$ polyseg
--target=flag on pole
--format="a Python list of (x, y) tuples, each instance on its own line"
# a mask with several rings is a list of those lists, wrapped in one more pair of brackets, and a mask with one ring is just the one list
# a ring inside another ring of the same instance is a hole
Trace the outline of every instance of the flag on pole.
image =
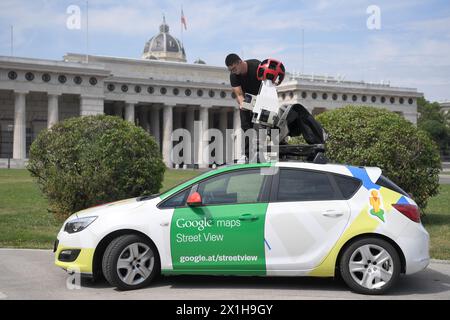
[(184, 15), (183, 9), (181, 9), (181, 23), (184, 27), (185, 30), (187, 30), (186, 19)]

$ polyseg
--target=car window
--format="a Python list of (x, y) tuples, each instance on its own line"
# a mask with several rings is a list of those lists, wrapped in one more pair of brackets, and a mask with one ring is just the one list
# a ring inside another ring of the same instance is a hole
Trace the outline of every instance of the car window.
[(334, 200), (339, 199), (339, 197), (332, 185), (326, 173), (305, 170), (291, 169), (281, 169), (280, 172), (277, 199), (279, 201), (307, 201), (330, 200)]
[(382, 175), (381, 175), (377, 181), (376, 184), (387, 188), (397, 192), (405, 196), (410, 197), (410, 195), (400, 187), (392, 181), (386, 177)]
[(252, 169), (250, 170), (241, 170), (219, 175), (219, 176), (208, 179), (205, 181), (200, 183), (197, 190), (202, 197), (202, 201), (204, 205), (219, 204), (228, 204), (251, 203), (260, 202), (260, 195), (264, 185), (265, 180), (267, 176), (261, 175), (259, 169)]
[(159, 207), (162, 208), (172, 208), (185, 206), (187, 198), (191, 189), (192, 188), (188, 188), (170, 197), (162, 203)]
[(342, 175), (334, 174), (331, 176), (333, 177), (341, 192), (345, 200), (349, 199), (355, 194), (362, 184), (361, 180), (351, 177)]

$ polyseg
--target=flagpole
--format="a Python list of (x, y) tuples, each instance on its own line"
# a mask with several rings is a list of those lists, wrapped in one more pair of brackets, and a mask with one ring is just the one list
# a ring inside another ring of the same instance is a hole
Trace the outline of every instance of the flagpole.
[[(181, 38), (181, 42), (183, 49), (184, 47), (183, 32), (183, 22), (181, 21), (180, 20), (181, 24), (180, 22)], [(181, 4), (181, 14), (182, 14), (181, 18), (183, 18), (183, 7)]]
[(13, 56), (13, 25), (10, 26), (11, 32), (11, 56)]
[(303, 76), (304, 72), (304, 30), (302, 27), (302, 72), (301, 70)]
[(90, 62), (89, 61), (89, 12), (89, 7), (88, 0), (86, 0), (86, 63)]

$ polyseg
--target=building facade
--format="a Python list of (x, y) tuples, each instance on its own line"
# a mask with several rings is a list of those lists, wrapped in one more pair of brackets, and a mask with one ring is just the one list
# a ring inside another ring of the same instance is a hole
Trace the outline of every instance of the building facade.
[[(186, 62), (185, 52), (181, 43), (169, 34), (169, 28), (164, 21), (159, 33), (147, 42), (141, 59), (134, 59), (69, 53), (60, 61), (0, 56), (0, 159), (0, 166), (10, 165), (20, 167), (28, 157), (29, 147), (41, 130), (51, 127), (56, 122), (75, 116), (102, 114), (115, 115), (141, 126), (154, 137), (160, 146), (167, 167), (173, 166), (170, 154), (173, 144), (171, 137), (173, 130), (182, 127), (193, 133), (195, 121), (201, 121), (200, 135), (193, 137), (194, 153), (202, 160), (203, 145), (209, 143), (200, 138), (208, 128), (216, 128), (225, 133), (226, 129), (240, 130), (240, 116), (229, 82), (229, 71), (224, 67), (210, 66), (199, 60), (191, 64)], [(289, 74), (279, 88), (280, 102), (284, 104), (302, 103), (314, 114), (352, 104), (386, 108), (400, 114), (413, 123), (417, 121), (417, 98), (423, 96), (414, 89), (347, 81), (339, 81), (330, 77), (294, 76)], [(196, 165), (203, 167), (208, 165), (199, 159)], [(237, 134), (234, 140), (237, 146), (240, 142)]]
[(441, 109), (444, 114), (448, 114), (450, 111), (450, 101), (443, 101), (445, 102), (440, 102)]

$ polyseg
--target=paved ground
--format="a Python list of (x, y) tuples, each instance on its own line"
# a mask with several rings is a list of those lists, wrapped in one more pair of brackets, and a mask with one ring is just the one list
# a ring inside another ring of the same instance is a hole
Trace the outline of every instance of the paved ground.
[(388, 295), (380, 297), (376, 296), (365, 296), (351, 293), (343, 283), (330, 279), (306, 278), (270, 278), (248, 277), (216, 277), (182, 276), (163, 277), (151, 287), (137, 291), (121, 292), (112, 288), (104, 281), (95, 284), (88, 281), (82, 280), (79, 290), (70, 286), (70, 277), (62, 270), (53, 265), (53, 252), (44, 250), (30, 250), (0, 249), (0, 299), (116, 299), (168, 299), (172, 300), (185, 299), (211, 299), (215, 300), (252, 299), (387, 299), (429, 299), (434, 300), (441, 299), (450, 300), (450, 263), (434, 262), (425, 270), (417, 274), (409, 276), (402, 276), (395, 289)]
[(443, 174), (439, 175), (439, 183), (442, 184), (450, 184), (450, 176), (449, 174), (441, 175)]

